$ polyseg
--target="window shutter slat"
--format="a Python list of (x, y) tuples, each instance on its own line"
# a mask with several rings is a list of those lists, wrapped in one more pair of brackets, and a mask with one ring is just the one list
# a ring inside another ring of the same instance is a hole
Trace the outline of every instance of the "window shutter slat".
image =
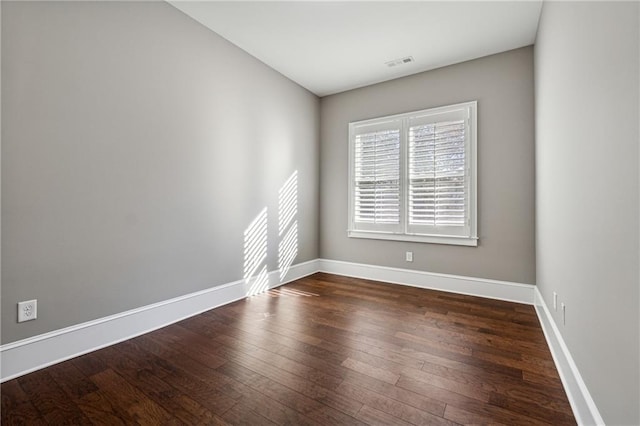
[(355, 189), (354, 194), (355, 222), (375, 224), (398, 224), (400, 220), (400, 129), (390, 129), (355, 135), (355, 158), (354, 171)]
[(408, 217), (409, 225), (446, 226), (464, 226), (466, 222), (466, 212), (467, 182), (465, 178), (465, 124), (463, 120), (409, 126), (408, 197)]

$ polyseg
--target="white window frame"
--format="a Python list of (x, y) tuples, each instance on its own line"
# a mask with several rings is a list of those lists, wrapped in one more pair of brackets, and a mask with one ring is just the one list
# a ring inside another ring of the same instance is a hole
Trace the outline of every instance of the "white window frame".
[[(348, 237), (456, 245), (477, 246), (478, 242), (477, 229), (477, 101), (468, 102), (359, 121), (349, 123), (349, 166)], [(468, 187), (466, 203), (466, 216), (467, 222), (464, 227), (451, 227), (453, 232), (449, 233), (440, 228), (432, 228), (432, 232), (419, 226), (409, 226), (408, 213), (409, 169), (409, 123), (438, 121), (435, 116), (445, 117), (451, 114), (460, 114), (462, 110), (465, 117), (465, 159), (466, 183)], [(395, 122), (400, 131), (400, 223), (396, 226), (379, 227), (355, 223), (355, 136), (377, 128), (384, 127)]]

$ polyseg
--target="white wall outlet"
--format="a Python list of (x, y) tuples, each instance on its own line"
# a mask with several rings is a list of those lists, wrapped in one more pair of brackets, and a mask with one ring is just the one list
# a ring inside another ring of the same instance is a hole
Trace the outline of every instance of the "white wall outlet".
[(561, 303), (562, 317), (563, 326), (564, 325), (566, 325), (566, 307), (565, 303)]
[(553, 306), (555, 311), (557, 311), (557, 298), (558, 300), (557, 293), (555, 292), (553, 292)]
[(413, 252), (409, 251), (406, 252), (405, 260), (408, 262), (413, 262)]
[(18, 322), (23, 322), (37, 319), (37, 300), (32, 300), (28, 301), (18, 302)]

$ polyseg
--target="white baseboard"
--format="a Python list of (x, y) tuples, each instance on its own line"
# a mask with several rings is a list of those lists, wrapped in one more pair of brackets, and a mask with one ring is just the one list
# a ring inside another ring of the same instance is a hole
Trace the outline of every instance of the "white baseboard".
[(605, 425), (597, 407), (590, 394), (555, 322), (538, 288), (535, 288), (535, 308), (543, 330), (547, 343), (549, 347), (577, 422), (580, 425)]
[(320, 271), (346, 276), (399, 284), (428, 289), (440, 290), (449, 292), (483, 297), (520, 303), (532, 305), (534, 301), (534, 285), (502, 281), (412, 270), (346, 262), (324, 259), (320, 259)]
[[(157, 303), (65, 328), (0, 346), (0, 383), (83, 354), (144, 334), (206, 311), (246, 297), (250, 294), (251, 283), (240, 280)], [(317, 272), (319, 260), (310, 261), (291, 266), (283, 280), (280, 280), (279, 271), (269, 272), (269, 287), (272, 288)]]
[[(246, 297), (250, 294), (251, 283), (241, 280), (143, 307), (58, 330), (0, 346), (0, 383), (75, 357), (141, 335), (206, 311)], [(539, 291), (534, 285), (370, 265), (323, 259), (316, 259), (292, 266), (284, 278), (280, 280), (279, 271), (269, 272), (269, 287), (273, 288), (320, 271), (334, 274), (470, 295), (534, 305), (578, 424), (583, 425), (600, 425), (604, 423)]]
[[(249, 296), (252, 283), (240, 280), (150, 305), (54, 331), (0, 346), (0, 383), (77, 356), (141, 335), (206, 311)], [(269, 287), (273, 288), (319, 271), (412, 286), (480, 296), (529, 304), (533, 304), (533, 289), (532, 285), (425, 272), (321, 259), (314, 259), (291, 267), (281, 282), (278, 271), (269, 272)]]

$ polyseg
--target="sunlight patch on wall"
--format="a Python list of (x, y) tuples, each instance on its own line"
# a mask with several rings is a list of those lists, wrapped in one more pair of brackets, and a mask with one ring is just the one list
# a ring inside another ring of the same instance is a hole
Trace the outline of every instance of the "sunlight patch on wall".
[(268, 276), (266, 260), (267, 258), (267, 208), (265, 207), (251, 223), (244, 232), (244, 279), (249, 288), (248, 296), (254, 295), (268, 290)]
[(279, 191), (278, 214), (278, 225), (280, 241), (278, 247), (278, 265), (280, 276), (280, 281), (283, 281), (298, 253), (298, 240), (297, 207), (298, 188), (297, 181), (297, 169), (286, 181)]
[(287, 227), (295, 217), (297, 213), (297, 171), (294, 171), (284, 184), (279, 191), (279, 236), (282, 236)]
[(279, 261), (280, 280), (282, 281), (288, 272), (296, 256), (297, 256), (298, 245), (297, 221), (294, 221), (282, 240), (280, 241), (278, 253), (279, 255)]

